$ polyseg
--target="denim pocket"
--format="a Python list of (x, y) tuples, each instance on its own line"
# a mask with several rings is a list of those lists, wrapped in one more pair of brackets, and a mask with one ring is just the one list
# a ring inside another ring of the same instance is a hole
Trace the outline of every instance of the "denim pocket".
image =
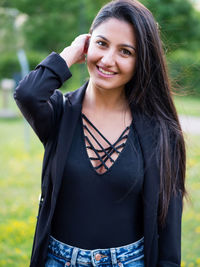
[(49, 253), (47, 259), (45, 263), (45, 267), (64, 267), (65, 265), (65, 264), (61, 262), (62, 261), (58, 259), (50, 254)]

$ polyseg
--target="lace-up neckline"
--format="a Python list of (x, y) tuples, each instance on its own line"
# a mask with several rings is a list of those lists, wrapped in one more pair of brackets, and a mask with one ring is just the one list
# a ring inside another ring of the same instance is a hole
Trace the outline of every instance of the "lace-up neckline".
[[(86, 116), (85, 114), (81, 113), (82, 117), (83, 129), (86, 149), (88, 157), (95, 171), (99, 174), (103, 174), (107, 172), (112, 166), (117, 159), (124, 148), (125, 147), (128, 136), (130, 129), (130, 125), (126, 127), (117, 140), (112, 144), (107, 139), (94, 125)], [(105, 148), (102, 144), (103, 140), (108, 145)]]

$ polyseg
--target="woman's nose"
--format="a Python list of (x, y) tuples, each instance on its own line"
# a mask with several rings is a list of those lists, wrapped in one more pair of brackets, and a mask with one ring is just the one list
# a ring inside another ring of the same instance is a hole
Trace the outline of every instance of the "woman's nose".
[(101, 59), (102, 63), (107, 66), (110, 65), (114, 65), (115, 63), (115, 52), (111, 50), (107, 51), (104, 51), (103, 55)]

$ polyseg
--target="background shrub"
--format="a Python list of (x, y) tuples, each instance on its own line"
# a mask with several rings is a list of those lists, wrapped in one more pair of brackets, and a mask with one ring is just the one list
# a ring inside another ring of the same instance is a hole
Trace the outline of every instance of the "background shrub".
[(188, 94), (194, 95), (196, 96), (200, 96), (200, 74), (199, 76), (200, 70), (200, 52), (196, 51), (176, 50), (168, 55), (168, 61), (170, 74), (175, 88), (176, 88), (178, 84), (182, 90), (182, 87), (184, 91)]
[[(20, 73), (21, 71), (21, 70), (17, 55), (15, 52), (12, 52), (1, 54), (0, 63), (0, 80), (4, 78), (14, 78), (15, 75)], [(36, 51), (28, 51), (26, 54), (29, 64), (29, 66), (30, 70), (34, 69), (37, 64), (47, 56), (47, 54), (42, 52)]]

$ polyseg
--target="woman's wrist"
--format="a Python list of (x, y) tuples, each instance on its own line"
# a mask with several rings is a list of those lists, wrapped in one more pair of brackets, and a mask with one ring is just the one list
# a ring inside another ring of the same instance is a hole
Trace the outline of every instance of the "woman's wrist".
[(73, 49), (74, 51), (73, 47), (69, 46), (70, 47), (66, 47), (60, 54), (60, 56), (64, 59), (66, 63), (69, 68), (75, 63), (75, 58), (74, 53)]

